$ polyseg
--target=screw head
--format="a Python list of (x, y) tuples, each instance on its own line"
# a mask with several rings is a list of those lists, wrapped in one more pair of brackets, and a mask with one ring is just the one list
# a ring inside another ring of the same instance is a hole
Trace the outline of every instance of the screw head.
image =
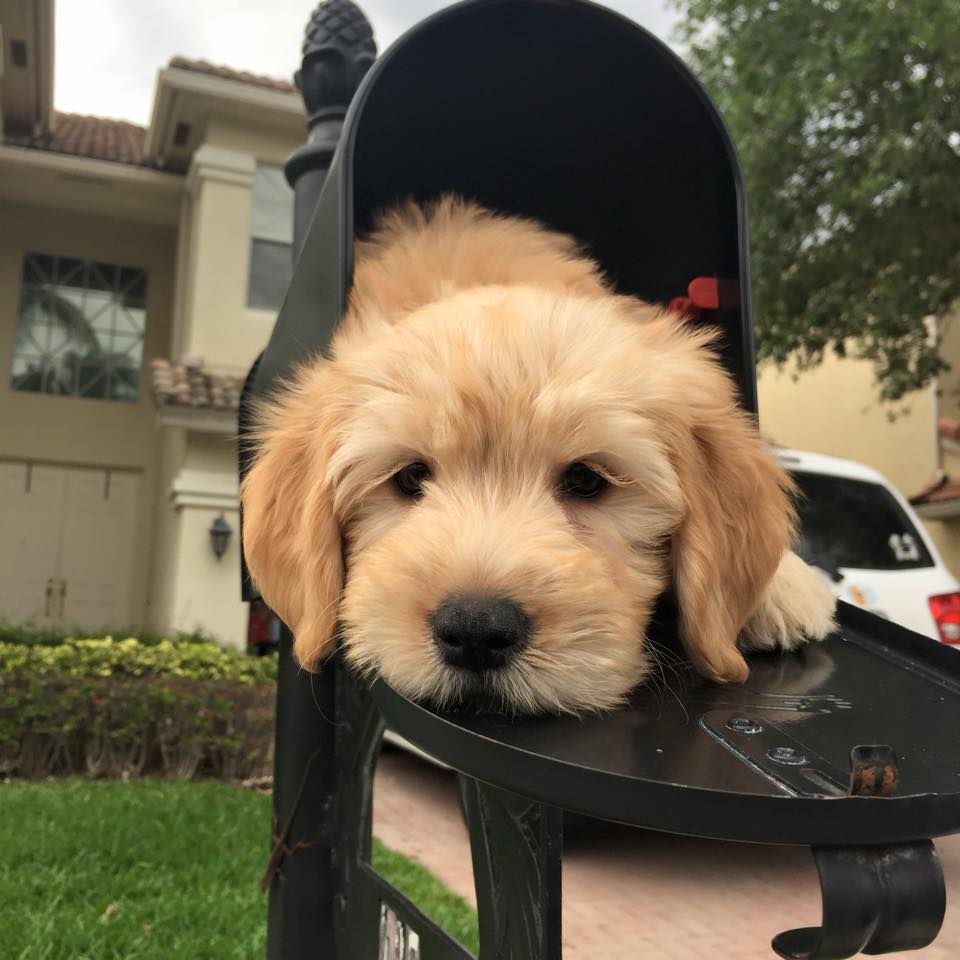
[(768, 751), (767, 755), (770, 760), (785, 765), (797, 766), (805, 764), (808, 762), (807, 758), (796, 748), (785, 746), (773, 747)]
[(759, 723), (743, 717), (737, 717), (729, 720), (726, 725), (729, 730), (742, 734), (751, 735), (757, 734), (763, 731), (763, 726)]

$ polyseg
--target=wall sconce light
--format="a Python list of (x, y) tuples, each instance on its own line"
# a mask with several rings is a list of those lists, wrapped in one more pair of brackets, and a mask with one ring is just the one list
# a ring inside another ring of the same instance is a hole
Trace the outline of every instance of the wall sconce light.
[(232, 528), (225, 518), (222, 512), (212, 523), (209, 529), (210, 540), (213, 552), (218, 562), (226, 552), (232, 532)]

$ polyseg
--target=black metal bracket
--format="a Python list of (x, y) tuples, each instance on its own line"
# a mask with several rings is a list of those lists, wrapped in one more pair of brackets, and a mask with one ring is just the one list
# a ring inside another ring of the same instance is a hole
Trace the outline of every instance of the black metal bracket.
[[(315, 918), (271, 914), (271, 956), (289, 960), (317, 956), (315, 945), (320, 941), (323, 955), (346, 960), (386, 957), (392, 960), (472, 960), (471, 955), (372, 867), (370, 853), (373, 774), (384, 724), (383, 702), (372, 695), (369, 686), (333, 656), (313, 679), (323, 695), (309, 722), (324, 730), (325, 753), (304, 761), (311, 777), (303, 777), (310, 802), (295, 813), (298, 821), (308, 815), (322, 822), (297, 826), (290, 837), (312, 836), (314, 842), (281, 865), (290, 882), (314, 892)], [(461, 773), (461, 791), (469, 824), (480, 927), (480, 960), (558, 960), (561, 956), (561, 890), (562, 814), (559, 808)], [(945, 912), (945, 887), (937, 855), (929, 839), (900, 843), (850, 846), (812, 845), (824, 901), (822, 926), (785, 931), (772, 940), (773, 950), (785, 960), (839, 960), (861, 953), (875, 954), (923, 948), (937, 937)], [(820, 804), (884, 803), (898, 776), (895, 758), (889, 746), (859, 746), (852, 751), (851, 791), (859, 796), (819, 799)]]
[(876, 954), (919, 949), (931, 943), (940, 931), (945, 911), (945, 888), (940, 864), (932, 842), (926, 840), (903, 845), (856, 847), (812, 847), (820, 879), (823, 907), (822, 926), (785, 931), (773, 938), (772, 947), (784, 960), (843, 960), (859, 953)]
[(561, 886), (562, 812), (558, 809), (466, 777), (460, 776), (461, 795), (469, 824), (480, 931), (480, 960), (557, 960), (561, 955)]
[(335, 712), (321, 721), (335, 729), (336, 772), (332, 786), (336, 796), (335, 820), (338, 835), (329, 861), (319, 869), (324, 881), (332, 876), (336, 889), (332, 909), (336, 940), (335, 948), (328, 951), (307, 950), (282, 955), (282, 960), (322, 956), (331, 960), (365, 960), (376, 957), (385, 960), (473, 960), (472, 955), (446, 933), (416, 905), (374, 870), (371, 860), (371, 828), (374, 767), (379, 753), (384, 722), (363, 680), (344, 667), (336, 655), (326, 662), (321, 670), (333, 676), (336, 693)]

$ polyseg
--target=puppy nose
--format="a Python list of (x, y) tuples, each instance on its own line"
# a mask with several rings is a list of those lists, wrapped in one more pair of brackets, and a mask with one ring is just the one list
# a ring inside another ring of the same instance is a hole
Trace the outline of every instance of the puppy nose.
[(529, 636), (529, 620), (519, 604), (508, 598), (450, 596), (443, 600), (430, 616), (434, 641), (447, 664), (478, 672), (496, 668), (505, 664), (510, 656), (525, 645)]

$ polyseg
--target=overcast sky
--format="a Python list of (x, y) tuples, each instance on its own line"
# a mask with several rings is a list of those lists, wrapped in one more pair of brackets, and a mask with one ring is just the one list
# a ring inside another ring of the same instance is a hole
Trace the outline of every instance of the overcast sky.
[[(317, 0), (56, 0), (55, 107), (62, 111), (125, 119), (144, 125), (148, 123), (157, 71), (176, 54), (289, 80), (299, 63), (299, 48), (305, 24)], [(372, 24), (381, 51), (403, 31), (428, 14), (449, 5), (445, 0), (358, 0)], [(625, 14), (666, 41), (676, 17), (663, 0), (608, 0), (606, 5)]]

